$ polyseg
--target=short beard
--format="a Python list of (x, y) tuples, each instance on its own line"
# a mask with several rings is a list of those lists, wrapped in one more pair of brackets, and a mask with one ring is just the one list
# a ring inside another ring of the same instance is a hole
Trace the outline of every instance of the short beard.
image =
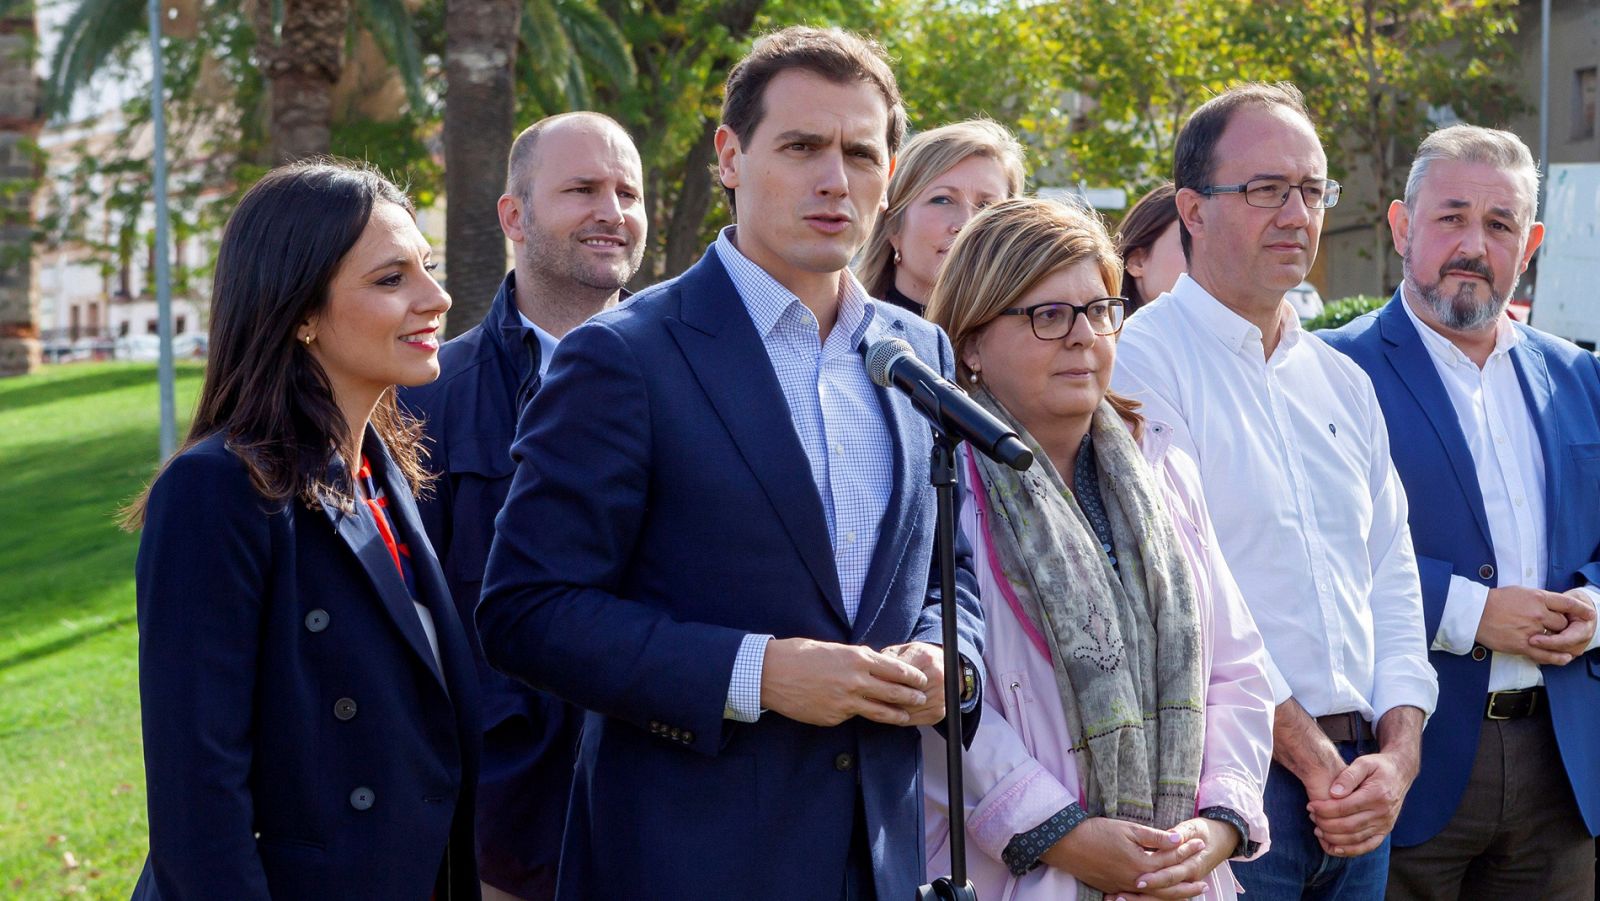
[[(1409, 245), (1404, 256), (1404, 278), (1418, 302), (1425, 307), (1439, 324), (1452, 331), (1467, 332), (1478, 331), (1496, 322), (1505, 312), (1510, 294), (1499, 294), (1493, 288), (1493, 271), (1481, 260), (1457, 259), (1446, 263), (1441, 269), (1439, 277), (1433, 283), (1424, 283), (1418, 278)], [(1463, 283), (1452, 297), (1446, 297), (1440, 290), (1444, 277), (1443, 273), (1452, 269), (1475, 272), (1486, 277), (1487, 299), (1478, 299), (1477, 286), (1470, 282)]]
[(547, 284), (560, 281), (592, 291), (616, 291), (625, 286), (641, 266), (644, 247), (642, 242), (634, 242), (630, 247), (630, 255), (624, 270), (619, 272), (612, 268), (587, 265), (580, 257), (568, 235), (556, 235), (543, 230), (533, 215), (531, 206), (526, 208), (522, 224), (524, 232), (529, 238), (517, 251), (517, 263), (539, 273), (539, 279)]

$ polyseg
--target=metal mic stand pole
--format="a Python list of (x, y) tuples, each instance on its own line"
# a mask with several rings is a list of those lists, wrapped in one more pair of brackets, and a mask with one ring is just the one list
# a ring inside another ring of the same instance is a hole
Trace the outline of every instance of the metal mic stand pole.
[(930, 461), (930, 481), (936, 491), (937, 510), (936, 529), (936, 548), (940, 561), (940, 593), (945, 675), (946, 735), (951, 874), (919, 887), (916, 901), (977, 901), (977, 894), (966, 875), (964, 796), (962, 767), (963, 737), (961, 698), (963, 680), (958, 644), (955, 563), (955, 491), (957, 483), (956, 443), (935, 426)]

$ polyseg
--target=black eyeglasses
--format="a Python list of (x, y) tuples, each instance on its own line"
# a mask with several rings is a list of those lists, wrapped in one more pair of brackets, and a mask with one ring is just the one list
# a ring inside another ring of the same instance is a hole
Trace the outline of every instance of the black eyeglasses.
[(1287, 204), (1290, 190), (1299, 189), (1307, 209), (1325, 209), (1334, 207), (1338, 202), (1341, 192), (1341, 185), (1333, 179), (1309, 179), (1297, 185), (1280, 178), (1261, 178), (1234, 185), (1213, 185), (1200, 188), (1199, 193), (1208, 196), (1223, 194), (1243, 194), (1246, 204), (1260, 208), (1281, 208)]
[(1047, 302), (1023, 308), (1003, 309), (999, 315), (1028, 315), (1035, 338), (1048, 341), (1064, 338), (1070, 333), (1079, 314), (1087, 320), (1092, 331), (1098, 336), (1111, 336), (1119, 331), (1123, 323), (1126, 297), (1102, 297), (1081, 305), (1064, 302)]

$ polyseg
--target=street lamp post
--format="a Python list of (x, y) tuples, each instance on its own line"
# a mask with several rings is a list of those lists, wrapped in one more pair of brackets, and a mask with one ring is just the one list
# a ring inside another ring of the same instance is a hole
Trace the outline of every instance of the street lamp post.
[(174, 360), (169, 251), (169, 217), (167, 193), (166, 132), (164, 110), (163, 61), (161, 48), (162, 12), (160, 0), (148, 0), (148, 13), (152, 59), (151, 101), (153, 132), (153, 197), (155, 217), (155, 245), (154, 249), (159, 346), (158, 380), (159, 384), (160, 456), (164, 463), (176, 450), (175, 364)]

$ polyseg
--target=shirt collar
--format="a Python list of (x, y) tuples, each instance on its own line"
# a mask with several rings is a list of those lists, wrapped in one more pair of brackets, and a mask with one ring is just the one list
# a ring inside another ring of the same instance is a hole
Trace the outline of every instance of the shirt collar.
[[(1467, 355), (1448, 338), (1418, 317), (1412, 308), (1408, 293), (1403, 286), (1401, 305), (1405, 313), (1417, 331), (1428, 353), (1439, 363), (1453, 366), (1464, 365), (1476, 370), (1480, 369)], [(1495, 347), (1490, 356), (1490, 360), (1506, 354), (1523, 340), (1521, 333), (1516, 330), (1507, 316), (1502, 315), (1497, 322)]]
[(525, 329), (532, 331), (540, 346), (539, 374), (543, 376), (547, 370), (558, 343), (558, 339), (534, 323), (517, 307), (517, 315)]
[[(730, 225), (722, 230), (713, 246), (762, 338), (766, 340), (783, 317), (798, 308), (798, 314), (815, 325), (815, 317), (797, 296), (758, 265), (742, 254), (733, 242), (736, 226)], [(833, 331), (848, 335), (852, 346), (858, 345), (863, 338), (872, 313), (867, 292), (848, 268), (841, 273), (838, 315)]]
[[(1177, 301), (1197, 319), (1210, 332), (1233, 353), (1238, 354), (1253, 340), (1259, 343), (1264, 338), (1259, 328), (1229, 308), (1185, 273), (1181, 275), (1171, 291)], [(1297, 315), (1287, 301), (1280, 301), (1279, 314), (1281, 329), (1279, 347), (1285, 348), (1292, 347), (1300, 341), (1304, 333)]]

